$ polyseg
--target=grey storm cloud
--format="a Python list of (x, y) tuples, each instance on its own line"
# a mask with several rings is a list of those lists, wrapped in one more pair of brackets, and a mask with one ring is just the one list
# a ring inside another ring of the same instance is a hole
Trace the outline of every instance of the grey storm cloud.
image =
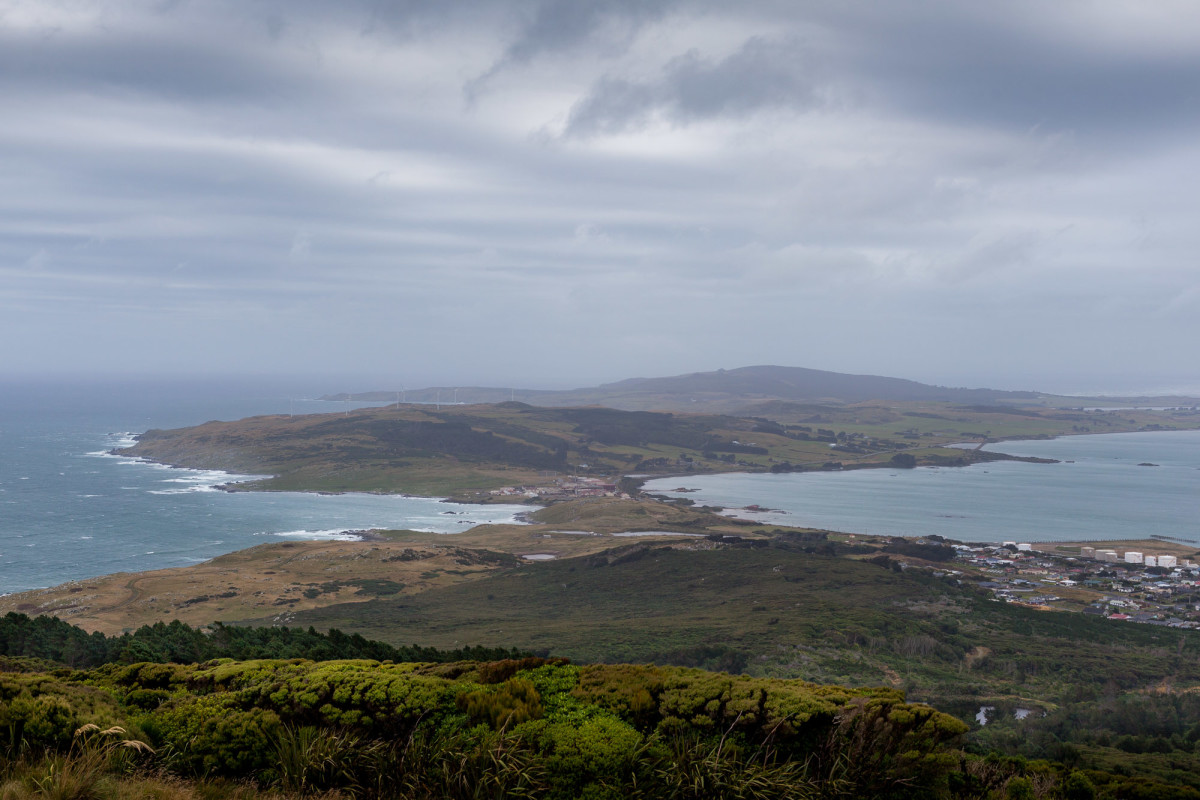
[(749, 39), (734, 53), (720, 60), (707, 58), (692, 50), (669, 61), (656, 79), (640, 82), (606, 76), (571, 110), (565, 133), (570, 136), (618, 132), (645, 124), (652, 115), (660, 114), (676, 124), (730, 115), (745, 115), (761, 109), (780, 108), (802, 111), (818, 107), (825, 102), (811, 60), (807, 58), (801, 40), (774, 41), (757, 35)]
[(1200, 9), (1180, 0), (1138, 5), (1115, 0), (965, 4), (946, 0), (751, 2), (596, 0), (344, 1), (0, 0), (0, 336), (25, 343), (0, 355), (0, 370), (342, 371), (444, 380), (576, 383), (767, 361), (956, 383), (1047, 386), (1187, 380), (1177, 344), (1200, 336), (1197, 189), (1186, 177), (1200, 168)]
[(659, 20), (671, 9), (680, 5), (679, 0), (578, 0), (574, 2), (559, 0), (544, 0), (537, 3), (526, 14), (527, 21), (520, 28), (519, 33), (506, 49), (505, 57), (518, 63), (528, 61), (546, 51), (559, 51), (577, 46), (605, 27), (615, 24), (615, 33), (622, 39), (627, 39), (648, 23)]
[(571, 3), (560, 0), (541, 0), (525, 6), (515, 6), (520, 23), (501, 57), (483, 73), (469, 81), (464, 87), (468, 99), (474, 101), (486, 88), (489, 80), (511, 66), (526, 64), (540, 55), (561, 52), (578, 47), (601, 33), (605, 34), (604, 47), (626, 48), (631, 38), (649, 23), (660, 20), (670, 9), (679, 5), (679, 0), (577, 0)]
[[(1072, 130), (1101, 137), (1143, 137), (1147, 132), (1179, 130), (1200, 120), (1200, 93), (1194, 80), (1200, 71), (1200, 52), (1193, 47), (1171, 49), (1130, 36), (1123, 41), (1106, 40), (1103, 32), (1091, 33), (1087, 12), (1120, 9), (1116, 3), (1064, 3), (1060, 16), (1040, 23), (1030, 6), (1020, 3), (1004, 7), (951, 4), (940, 6), (936, 14), (917, 14), (914, 3), (881, 4), (872, 14), (856, 14), (852, 3), (836, 19), (851, 57), (844, 66), (864, 83), (874, 84), (876, 100), (908, 112), (971, 123), (1028, 129), (1033, 126)], [(1177, 9), (1181, 15), (1165, 14), (1155, 23), (1163, 30), (1200, 23), (1194, 8), (1166, 2), (1160, 9)]]

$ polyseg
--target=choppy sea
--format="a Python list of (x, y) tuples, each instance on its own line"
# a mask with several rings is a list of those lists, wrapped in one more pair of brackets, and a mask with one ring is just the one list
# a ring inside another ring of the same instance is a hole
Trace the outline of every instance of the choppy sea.
[(352, 538), (347, 531), (375, 528), (408, 529), (453, 533), (486, 522), (508, 522), (529, 506), (461, 505), (430, 498), (362, 494), (326, 495), (299, 493), (227, 493), (213, 487), (241, 477), (221, 472), (179, 469), (107, 454), (112, 448), (131, 443), (131, 435), (153, 428), (170, 428), (269, 413), (309, 413), (341, 410), (346, 404), (304, 399), (343, 387), (316, 387), (297, 382), (241, 380), (151, 381), (0, 381), (0, 593), (20, 591), (103, 574), (186, 565), (261, 543), (291, 539)]

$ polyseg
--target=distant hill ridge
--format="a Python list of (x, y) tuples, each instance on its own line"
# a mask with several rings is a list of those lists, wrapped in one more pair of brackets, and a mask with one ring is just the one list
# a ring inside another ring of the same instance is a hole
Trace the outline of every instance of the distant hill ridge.
[(869, 375), (856, 375), (804, 368), (763, 365), (661, 378), (635, 378), (600, 386), (597, 391), (617, 393), (680, 394), (712, 393), (780, 399), (800, 402), (835, 401), (851, 403), (873, 400), (968, 402), (1022, 401), (1039, 398), (1039, 393), (980, 389), (950, 388), (925, 384), (906, 379)]
[[(468, 403), (497, 402), (513, 399), (539, 406), (601, 405), (624, 410), (690, 410), (714, 413), (749, 413), (760, 403), (785, 401), (795, 403), (858, 403), (872, 400), (895, 401), (956, 402), (975, 404), (1011, 404), (1035, 402), (1042, 396), (1039, 392), (933, 386), (906, 379), (869, 375), (855, 375), (806, 368), (764, 365), (656, 378), (633, 378), (589, 388), (561, 391), (530, 390), (488, 387), (431, 387), (402, 393), (408, 402), (452, 402), (452, 398)], [(326, 395), (323, 400), (397, 400), (398, 392), (369, 392), (365, 393)]]

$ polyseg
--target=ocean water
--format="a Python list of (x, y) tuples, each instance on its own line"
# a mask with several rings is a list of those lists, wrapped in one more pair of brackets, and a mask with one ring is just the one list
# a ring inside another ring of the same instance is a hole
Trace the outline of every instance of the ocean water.
[[(689, 498), (698, 503), (733, 508), (758, 505), (771, 511), (738, 513), (767, 525), (774, 523), (870, 534), (913, 536), (935, 534), (966, 541), (1055, 541), (1142, 538), (1158, 534), (1200, 543), (1200, 431), (1070, 436), (1052, 440), (1012, 441), (989, 445), (989, 449), (1016, 455), (1059, 459), (1059, 464), (996, 462), (957, 468), (877, 469), (842, 472), (775, 474), (730, 474), (659, 479), (645, 484), (648, 491)], [(672, 492), (679, 487), (699, 490), (691, 493)]]
[(302, 399), (342, 387), (306, 387), (302, 382), (226, 380), (218, 381), (178, 381), (0, 382), (0, 593), (20, 591), (108, 573), (186, 565), (262, 543), (292, 539), (348, 538), (345, 531), (372, 528), (402, 528), (452, 533), (486, 522), (508, 522), (529, 506), (481, 506), (444, 503), (438, 499), (361, 494), (325, 495), (294, 493), (226, 493), (213, 487), (238, 477), (219, 472), (176, 469), (106, 454), (112, 448), (130, 443), (130, 435), (152, 428), (169, 428), (268, 413), (309, 413), (342, 410), (347, 404)]

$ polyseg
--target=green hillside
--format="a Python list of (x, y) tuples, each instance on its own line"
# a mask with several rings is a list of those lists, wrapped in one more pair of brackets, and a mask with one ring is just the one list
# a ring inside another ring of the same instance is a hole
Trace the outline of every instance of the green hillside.
[(847, 546), (830, 542), (744, 541), (725, 545), (706, 540), (702, 544), (663, 546), (637, 544), (587, 557), (532, 564), (419, 595), (332, 606), (294, 615), (290, 624), (339, 629), (394, 643), (418, 641), (445, 648), (465, 643), (514, 646), (588, 661), (672, 663), (863, 686), (893, 684), (918, 699), (959, 708), (1021, 696), (1049, 707), (1077, 694), (1081, 686), (1134, 690), (1169, 678), (1183, 685), (1200, 685), (1200, 633), (1145, 625), (1122, 626), (1077, 614), (1047, 613), (991, 601), (983, 592), (935, 570), (898, 568), (887, 555), (866, 562), (846, 555)]

